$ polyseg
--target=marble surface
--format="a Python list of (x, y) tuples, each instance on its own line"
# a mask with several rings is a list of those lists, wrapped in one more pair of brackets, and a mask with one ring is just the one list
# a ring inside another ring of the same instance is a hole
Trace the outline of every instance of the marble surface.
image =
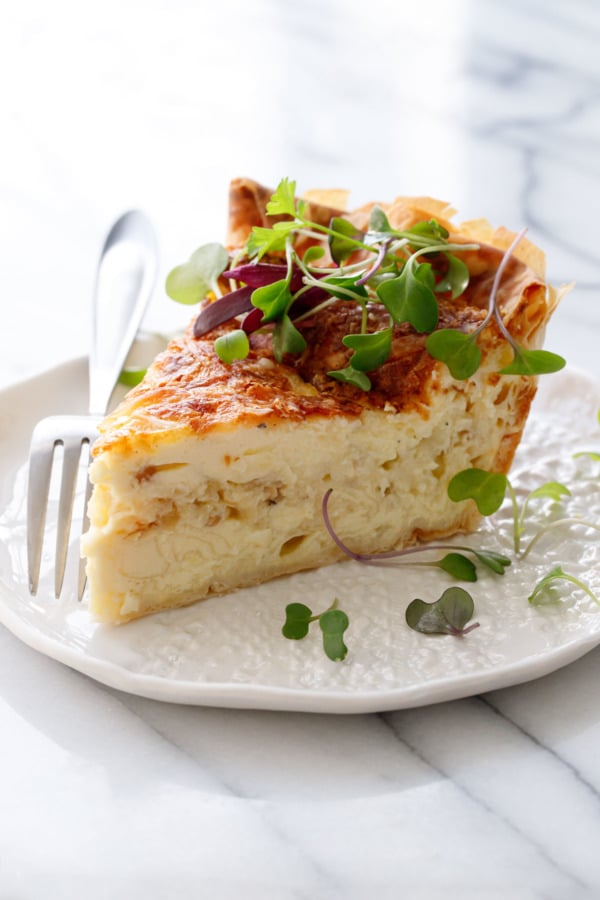
[[(67, 0), (25, 0), (4, 11), (1, 44), (3, 138), (0, 147), (1, 242), (0, 388), (85, 352), (95, 263), (105, 231), (121, 210), (138, 205), (153, 218), (160, 236), (162, 274), (200, 243), (223, 234), (228, 179), (242, 173), (273, 184), (283, 175), (297, 178), (300, 188), (346, 186), (356, 201), (427, 192), (450, 200), (466, 219), (479, 215), (528, 232), (547, 250), (550, 280), (577, 282), (549, 328), (547, 346), (600, 378), (600, 256), (597, 245), (600, 180), (600, 8), (590, 0), (458, 0), (417, 5), (398, 0), (305, 0), (299, 3), (171, 0), (108, 0), (99, 7)], [(159, 703), (110, 690), (27, 648), (6, 630), (0, 630), (0, 897), (9, 900), (131, 897), (302, 900), (326, 898), (592, 898), (600, 895), (599, 649), (555, 674), (527, 684), (447, 704), (378, 715), (336, 716), (195, 708)], [(189, 317), (157, 291), (145, 324), (149, 330), (174, 331)]]

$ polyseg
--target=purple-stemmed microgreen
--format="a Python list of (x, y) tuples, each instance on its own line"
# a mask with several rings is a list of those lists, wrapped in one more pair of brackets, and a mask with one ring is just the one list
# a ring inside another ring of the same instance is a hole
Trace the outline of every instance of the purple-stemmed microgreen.
[[(475, 582), (478, 580), (477, 571), (475, 564), (463, 554), (456, 552), (452, 552), (439, 559), (431, 561), (409, 560), (406, 564), (418, 567), (438, 568), (457, 580), (468, 582)], [(431, 548), (419, 548), (422, 550)]]
[(349, 620), (347, 614), (338, 608), (337, 598), (330, 607), (322, 613), (314, 614), (309, 607), (301, 603), (288, 604), (286, 608), (286, 619), (282, 629), (283, 636), (291, 640), (301, 640), (309, 633), (309, 627), (312, 622), (318, 621), (322, 636), (323, 649), (328, 658), (334, 661), (341, 661), (346, 657), (348, 650), (342, 637), (349, 626)]
[[(393, 562), (438, 568), (459, 580), (470, 581), (477, 581), (476, 568), (473, 563), (465, 554), (469, 555), (498, 575), (502, 575), (511, 562), (506, 556), (497, 552), (462, 545), (439, 543), (433, 543), (408, 547), (398, 550), (393, 550), (376, 553), (358, 553), (350, 549), (336, 532), (330, 518), (328, 506), (333, 490), (329, 488), (323, 496), (321, 511), (324, 524), (328, 533), (335, 544), (347, 557), (364, 564), (374, 566), (385, 566)], [(440, 550), (451, 551), (440, 559), (423, 562), (410, 560), (411, 555)]]
[(445, 590), (439, 599), (431, 603), (418, 599), (413, 600), (407, 607), (405, 616), (407, 624), (411, 629), (426, 634), (444, 634), (460, 637), (464, 636), (479, 626), (477, 622), (467, 626), (474, 613), (474, 604), (471, 595), (461, 587), (450, 587)]
[[(471, 332), (464, 332), (457, 329), (439, 329), (428, 336), (426, 343), (427, 349), (431, 356), (445, 363), (455, 379), (460, 380), (465, 380), (473, 375), (478, 369), (481, 362), (482, 354), (477, 342), (478, 336), (485, 330), (496, 315), (500, 318), (497, 303), (497, 295), (501, 279), (505, 269), (517, 245), (524, 235), (524, 229), (516, 237), (504, 255), (496, 272), (488, 300), (488, 309), (485, 317), (477, 327)], [(509, 337), (511, 344), (514, 339), (504, 330)]]
[(377, 256), (368, 269), (361, 277), (357, 279), (356, 284), (358, 286), (366, 285), (369, 281), (375, 275), (382, 265), (391, 244), (391, 238), (384, 238), (380, 243)]
[(494, 299), (493, 310), (496, 321), (501, 332), (513, 351), (513, 360), (509, 365), (500, 370), (500, 374), (515, 375), (524, 375), (528, 376), (553, 373), (565, 367), (565, 360), (560, 356), (545, 350), (524, 348), (517, 343), (506, 327), (495, 299), (497, 294), (501, 279), (507, 264), (518, 244), (525, 235), (526, 229), (522, 229), (515, 237), (505, 254), (496, 273), (492, 289)]
[(477, 338), (494, 318), (501, 333), (513, 351), (513, 359), (510, 364), (500, 370), (501, 374), (530, 376), (556, 372), (564, 367), (565, 361), (562, 357), (548, 351), (525, 348), (518, 344), (505, 325), (497, 301), (498, 292), (505, 270), (519, 243), (524, 237), (526, 229), (521, 229), (505, 252), (496, 271), (489, 298), (486, 316), (474, 330), (468, 333), (455, 329), (440, 329), (430, 334), (426, 343), (428, 351), (434, 358), (446, 363), (453, 377), (459, 380), (464, 380), (472, 376), (477, 370), (481, 362), (481, 351), (477, 344)]

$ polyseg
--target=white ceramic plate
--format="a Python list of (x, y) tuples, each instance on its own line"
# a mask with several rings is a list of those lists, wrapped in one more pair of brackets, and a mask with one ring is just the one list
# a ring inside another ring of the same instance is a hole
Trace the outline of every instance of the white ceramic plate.
[[(600, 609), (581, 591), (566, 583), (558, 587), (555, 601), (534, 608), (526, 600), (537, 580), (556, 564), (585, 581), (598, 594), (600, 590), (600, 533), (581, 526), (563, 528), (546, 536), (523, 563), (515, 561), (503, 577), (481, 570), (478, 583), (467, 586), (474, 599), (479, 627), (462, 639), (448, 636), (429, 637), (410, 631), (403, 620), (407, 604), (415, 597), (434, 601), (449, 584), (447, 576), (435, 569), (400, 566), (373, 568), (350, 562), (291, 577), (115, 628), (95, 624), (70, 591), (61, 601), (52, 597), (52, 536), (44, 554), (41, 587), (34, 599), (27, 590), (25, 535), (25, 486), (29, 437), (35, 420), (51, 413), (84, 411), (87, 387), (86, 362), (79, 359), (0, 393), (0, 621), (29, 646), (114, 688), (160, 700), (201, 705), (342, 713), (397, 709), (458, 698), (522, 682), (546, 674), (578, 658), (600, 642)], [(540, 390), (511, 477), (519, 492), (529, 491), (544, 481), (559, 480), (571, 485), (573, 493), (562, 509), (546, 499), (531, 506), (537, 526), (566, 513), (600, 521), (600, 465), (587, 458), (573, 459), (573, 452), (600, 448), (600, 431), (596, 417), (600, 402), (600, 387), (581, 374), (569, 371), (541, 379)], [(331, 663), (323, 653), (317, 626), (303, 641), (291, 642), (281, 636), (285, 605), (293, 600), (308, 603), (316, 612), (327, 608), (336, 596), (352, 623), (345, 636), (350, 651), (344, 663)], [(477, 535), (459, 541), (511, 554), (510, 511), (507, 507), (485, 522)], [(74, 540), (67, 578), (74, 584), (77, 547)], [(533, 521), (526, 539), (534, 533)]]

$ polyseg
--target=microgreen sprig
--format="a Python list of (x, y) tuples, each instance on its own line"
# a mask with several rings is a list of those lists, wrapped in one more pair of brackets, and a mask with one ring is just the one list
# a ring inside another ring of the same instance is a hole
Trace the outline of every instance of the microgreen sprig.
[(525, 560), (528, 555), (537, 544), (546, 534), (564, 527), (579, 526), (596, 531), (600, 531), (600, 525), (581, 516), (570, 516), (555, 520), (544, 526), (539, 529), (529, 542), (521, 554), (521, 560)]
[[(474, 501), (481, 515), (490, 516), (501, 507), (508, 493), (511, 502), (513, 514), (513, 541), (515, 553), (519, 554), (521, 550), (521, 540), (525, 530), (526, 517), (531, 500), (545, 498), (558, 502), (565, 496), (570, 496), (571, 492), (565, 485), (553, 480), (543, 484), (527, 494), (520, 509), (515, 490), (508, 477), (503, 473), (496, 473), (474, 467), (462, 471), (453, 476), (448, 485), (447, 492), (450, 499), (455, 503), (470, 499)], [(545, 528), (543, 532), (560, 525), (578, 523), (596, 527), (593, 523), (586, 523), (581, 518), (555, 521)], [(528, 554), (532, 546), (539, 539), (537, 535), (522, 554), (523, 558)]]
[[(503, 328), (495, 298), (500, 277), (513, 248), (508, 251), (498, 272), (485, 321), (470, 335), (449, 328), (436, 331), (439, 313), (437, 295), (448, 294), (453, 300), (461, 296), (469, 285), (469, 269), (454, 252), (478, 248), (476, 244), (450, 243), (448, 231), (435, 220), (422, 221), (405, 230), (393, 229), (381, 207), (373, 207), (367, 232), (360, 232), (349, 220), (335, 215), (327, 226), (307, 218), (308, 203), (295, 197), (296, 183), (284, 177), (266, 205), (267, 215), (282, 217), (270, 227), (254, 226), (244, 249), (249, 263), (228, 267), (228, 256), (222, 245), (212, 244), (199, 248), (185, 265), (176, 267), (167, 278), (167, 293), (179, 302), (194, 303), (211, 291), (216, 300), (201, 311), (193, 332), (198, 337), (231, 318), (259, 310), (263, 316), (251, 315), (241, 328), (247, 333), (266, 326), (272, 327), (275, 358), (281, 362), (286, 354), (302, 354), (307, 343), (297, 326), (309, 315), (315, 316), (333, 302), (345, 301), (357, 303), (362, 311), (360, 333), (346, 335), (342, 343), (353, 351), (346, 366), (328, 373), (331, 377), (366, 391), (372, 387), (368, 374), (384, 365), (391, 353), (393, 325), (408, 323), (419, 333), (428, 334), (427, 346), (432, 356), (445, 362), (457, 379), (469, 377), (478, 367), (482, 358), (476, 339), (495, 314)], [(368, 303), (381, 304), (390, 315), (390, 325), (374, 333), (368, 332)], [(505, 336), (528, 373), (540, 367), (540, 360), (516, 345), (506, 329)], [(299, 236), (319, 243), (308, 248), (301, 259), (294, 243)], [(236, 289), (220, 297), (219, 277), (229, 278)], [(263, 256), (285, 255), (285, 266), (263, 261)], [(321, 265), (325, 241), (334, 267)], [(295, 304), (302, 298), (313, 305), (296, 313)], [(544, 356), (545, 370), (555, 369)], [(225, 362), (230, 355), (228, 351), (220, 357)]]
[[(459, 580), (471, 582), (477, 581), (477, 569), (470, 556), (496, 574), (503, 575), (505, 570), (511, 563), (509, 558), (497, 552), (462, 545), (434, 543), (378, 553), (364, 554), (352, 551), (337, 534), (332, 524), (328, 507), (333, 490), (329, 489), (324, 495), (322, 502), (322, 516), (327, 531), (338, 548), (348, 557), (364, 564), (375, 566), (388, 564), (392, 561), (402, 561), (406, 564), (438, 568)], [(414, 554), (441, 550), (451, 551), (440, 559), (422, 562), (406, 559)]]
[(214, 345), (217, 356), (225, 363), (230, 364), (235, 360), (245, 359), (249, 350), (249, 342), (247, 334), (241, 329), (237, 329), (226, 333), (217, 338)]
[(574, 459), (586, 457), (594, 461), (600, 461), (600, 453), (595, 451), (580, 451), (573, 455)]
[[(432, 357), (445, 363), (456, 380), (466, 380), (478, 370), (483, 356), (477, 339), (493, 319), (513, 352), (513, 361), (500, 372), (507, 375), (536, 375), (556, 371), (565, 365), (563, 358), (547, 351), (520, 347), (504, 324), (497, 301), (500, 282), (524, 230), (517, 235), (499, 263), (490, 294), (487, 315), (471, 333), (451, 328), (438, 329), (439, 308), (437, 296), (444, 293), (454, 300), (462, 295), (469, 285), (469, 268), (455, 253), (478, 248), (477, 244), (450, 243), (448, 231), (436, 220), (422, 221), (405, 230), (394, 229), (380, 206), (372, 209), (367, 232), (360, 232), (349, 219), (334, 215), (328, 226), (308, 219), (308, 205), (303, 199), (296, 199), (296, 182), (283, 177), (266, 206), (267, 215), (279, 218), (271, 227), (254, 226), (243, 251), (250, 262), (238, 267), (239, 253), (229, 269), (228, 252), (218, 243), (199, 248), (186, 263), (173, 269), (167, 277), (166, 290), (170, 296), (182, 303), (196, 303), (210, 293), (217, 299), (200, 311), (193, 330), (197, 338), (237, 316), (247, 315), (241, 327), (247, 334), (269, 325), (273, 334), (273, 352), (277, 361), (282, 362), (286, 354), (301, 355), (308, 345), (298, 326), (309, 316), (316, 316), (332, 303), (346, 301), (358, 304), (362, 312), (359, 334), (347, 334), (341, 342), (353, 351), (346, 366), (328, 373), (329, 377), (367, 391), (373, 386), (368, 374), (382, 367), (391, 355), (393, 326), (406, 323), (427, 337), (425, 346)], [(368, 303), (383, 305), (390, 317), (389, 326), (371, 334), (368, 329)], [(218, 278), (229, 278), (236, 289), (222, 297)], [(314, 242), (301, 257), (295, 246), (299, 236)], [(285, 255), (285, 266), (262, 261), (264, 256)], [(333, 266), (314, 265), (323, 258), (326, 242)], [(296, 308), (299, 300), (312, 304), (308, 310)], [(222, 361), (227, 362), (230, 353), (220, 354)]]
[(218, 285), (218, 279), (227, 267), (229, 263), (229, 255), (223, 246), (218, 243), (209, 243), (198, 248), (191, 256), (187, 262), (174, 268), (168, 275), (166, 281), (166, 292), (173, 299), (180, 303), (188, 305), (200, 303), (211, 291), (215, 296), (220, 297), (220, 291)]
[(425, 634), (446, 634), (461, 637), (467, 634), (479, 626), (477, 622), (467, 625), (474, 613), (474, 603), (470, 594), (465, 590), (459, 587), (452, 587), (445, 590), (438, 600), (431, 603), (418, 599), (413, 600), (407, 607), (405, 616), (407, 624), (410, 628)]
[(130, 388), (140, 383), (146, 375), (147, 368), (125, 367), (121, 370), (118, 381), (120, 385)]
[(318, 621), (322, 636), (323, 648), (327, 657), (333, 661), (341, 661), (346, 657), (348, 650), (342, 637), (349, 626), (349, 620), (347, 614), (338, 608), (337, 598), (330, 607), (322, 613), (314, 614), (309, 607), (301, 603), (288, 604), (286, 608), (286, 619), (282, 629), (283, 636), (291, 640), (301, 640), (309, 633), (309, 627), (312, 622)]
[(526, 229), (522, 229), (515, 237), (505, 254), (496, 272), (491, 293), (490, 305), (499, 329), (513, 351), (513, 360), (509, 365), (500, 370), (500, 374), (529, 376), (553, 373), (563, 368), (567, 362), (563, 357), (545, 350), (537, 349), (530, 349), (520, 346), (507, 329), (502, 318), (496, 299), (500, 283), (506, 267), (517, 246), (526, 233)]
[(558, 565), (547, 573), (538, 581), (528, 599), (529, 603), (535, 605), (541, 602), (548, 596), (551, 589), (558, 581), (565, 581), (570, 583), (580, 589), (590, 597), (596, 604), (600, 605), (600, 600), (587, 584), (577, 577), (569, 573), (565, 572), (561, 566)]
[(429, 353), (435, 358), (446, 363), (453, 377), (459, 380), (466, 380), (476, 372), (481, 362), (481, 351), (477, 343), (477, 338), (494, 318), (501, 333), (513, 351), (513, 359), (510, 364), (500, 370), (500, 374), (529, 376), (556, 372), (564, 367), (566, 361), (560, 356), (545, 350), (533, 350), (520, 346), (506, 327), (502, 318), (497, 301), (498, 290), (506, 268), (518, 245), (526, 233), (526, 229), (522, 229), (515, 237), (505, 253), (495, 274), (489, 299), (487, 314), (480, 324), (471, 332), (467, 333), (454, 329), (440, 329), (429, 335), (426, 344)]

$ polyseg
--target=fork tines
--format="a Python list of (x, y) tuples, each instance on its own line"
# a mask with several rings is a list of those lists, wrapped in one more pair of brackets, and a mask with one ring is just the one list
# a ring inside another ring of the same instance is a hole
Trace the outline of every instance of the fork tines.
[[(30, 449), (27, 508), (27, 542), (29, 586), (32, 595), (38, 590), (45, 528), (55, 452), (56, 447), (63, 447), (61, 481), (56, 526), (55, 575), (55, 597), (60, 597), (63, 585), (78, 477), (83, 450), (94, 441), (97, 435), (98, 418), (82, 416), (52, 416), (44, 419), (35, 426), (32, 436)], [(80, 561), (79, 571), (78, 600), (82, 597), (85, 586), (85, 565)], [(86, 513), (91, 487), (87, 478), (82, 531), (86, 528), (87, 517)]]

